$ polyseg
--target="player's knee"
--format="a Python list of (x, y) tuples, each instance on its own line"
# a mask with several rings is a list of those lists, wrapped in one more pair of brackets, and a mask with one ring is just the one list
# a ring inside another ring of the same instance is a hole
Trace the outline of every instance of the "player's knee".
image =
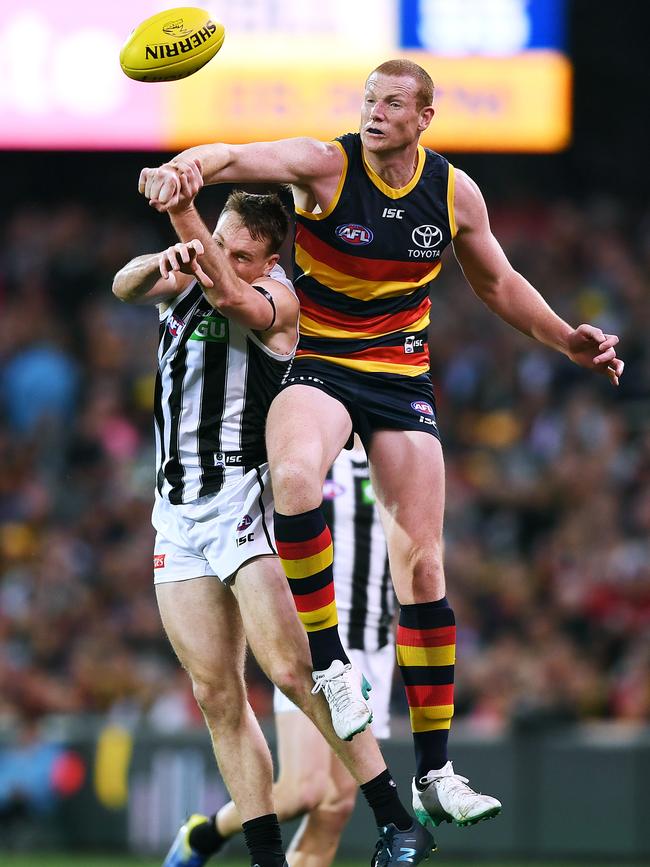
[(288, 699), (302, 709), (308, 696), (310, 696), (313, 683), (308, 669), (296, 663), (296, 660), (289, 660), (285, 662), (281, 660), (275, 660), (271, 665), (269, 676), (272, 681)]
[(322, 499), (322, 492), (320, 487), (318, 471), (295, 458), (278, 460), (271, 468), (271, 474), (275, 499), (288, 497), (294, 500), (299, 497), (303, 499), (311, 496), (315, 502), (314, 508), (318, 506)]
[(274, 792), (274, 801), (278, 815), (282, 815), (285, 820), (309, 813), (316, 809), (325, 795), (326, 787), (326, 781), (322, 774), (314, 773), (307, 775), (301, 776), (296, 779), (281, 776), (278, 780)]
[(216, 723), (223, 727), (234, 727), (238, 726), (246, 711), (246, 697), (245, 688), (234, 679), (223, 677), (200, 677), (193, 674), (192, 679), (193, 694), (197, 703), (207, 720), (211, 723)]
[(414, 600), (419, 602), (430, 601), (434, 598), (441, 598), (445, 593), (445, 583), (442, 550), (441, 546), (435, 545), (413, 546), (409, 555), (410, 587)]

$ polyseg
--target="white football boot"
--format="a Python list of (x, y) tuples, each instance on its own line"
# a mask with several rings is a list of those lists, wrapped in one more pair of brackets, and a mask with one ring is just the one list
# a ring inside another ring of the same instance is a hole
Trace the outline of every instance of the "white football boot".
[(327, 670), (314, 671), (312, 675), (315, 685), (312, 690), (312, 695), (322, 691), (328, 703), (334, 729), (339, 738), (348, 741), (356, 734), (361, 732), (372, 722), (372, 711), (367, 701), (371, 686), (364, 676), (354, 669), (351, 663), (344, 664), (341, 660), (335, 659)]
[(417, 818), (425, 827), (429, 824), (435, 827), (444, 822), (453, 822), (460, 827), (472, 825), (482, 820), (497, 816), (501, 811), (502, 805), (496, 798), (473, 791), (468, 784), (468, 779), (454, 773), (452, 764), (449, 760), (443, 768), (429, 773), (417, 781), (413, 779), (412, 789), (413, 797), (413, 808)]

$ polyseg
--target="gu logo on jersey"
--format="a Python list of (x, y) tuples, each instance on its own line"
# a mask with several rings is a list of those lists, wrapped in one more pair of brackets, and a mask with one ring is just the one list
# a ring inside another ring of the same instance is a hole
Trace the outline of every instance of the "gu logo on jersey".
[(366, 245), (371, 243), (374, 237), (373, 232), (368, 228), (359, 224), (348, 223), (340, 225), (335, 230), (336, 235), (342, 240), (351, 245), (358, 246)]
[(418, 337), (414, 335), (405, 336), (404, 349), (405, 354), (423, 353), (425, 351), (424, 342), (424, 338)]
[(236, 527), (237, 531), (242, 531), (248, 528), (252, 523), (252, 519), (250, 515), (246, 514), (241, 519)]
[(330, 501), (346, 492), (343, 486), (331, 479), (326, 479), (323, 484), (323, 499)]
[(364, 479), (361, 484), (361, 488), (362, 498), (363, 503), (367, 505), (371, 505), (375, 504), (376, 500), (373, 489), (371, 481), (368, 479)]
[(189, 339), (200, 341), (225, 343), (228, 339), (228, 321), (222, 317), (214, 316), (205, 316), (199, 323)]
[(167, 326), (168, 330), (172, 337), (176, 337), (181, 328), (185, 325), (184, 320), (181, 319), (173, 314), (171, 314)]
[(154, 554), (153, 559), (153, 568), (156, 569), (164, 568), (165, 564), (165, 560), (166, 554)]

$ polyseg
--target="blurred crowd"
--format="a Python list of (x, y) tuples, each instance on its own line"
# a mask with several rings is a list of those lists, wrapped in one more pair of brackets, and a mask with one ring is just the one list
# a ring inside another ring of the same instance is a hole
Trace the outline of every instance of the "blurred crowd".
[[(456, 717), (486, 732), (596, 718), (648, 722), (650, 713), (650, 215), (633, 217), (614, 201), (594, 201), (587, 207), (537, 201), (515, 206), (491, 203), (492, 225), (513, 263), (570, 323), (590, 322), (619, 335), (627, 370), (619, 389), (508, 328), (477, 301), (448, 250), (442, 276), (433, 284), (430, 347), (447, 468), (446, 561), (449, 595), (459, 624)], [(164, 248), (170, 240), (163, 217), (160, 231), (117, 210), (100, 213), (81, 201), (47, 208), (31, 206), (9, 211), (0, 222), (0, 727), (22, 727), (55, 714), (129, 718), (169, 731), (202, 724), (187, 680), (168, 647), (157, 612), (152, 583), (152, 530), (149, 521), (154, 481), (152, 401), (157, 335), (156, 310), (122, 304), (111, 296), (112, 275), (132, 256)], [(261, 714), (270, 713), (270, 688), (254, 666), (250, 669), (252, 701)], [(414, 478), (412, 495), (427, 509), (427, 494)]]

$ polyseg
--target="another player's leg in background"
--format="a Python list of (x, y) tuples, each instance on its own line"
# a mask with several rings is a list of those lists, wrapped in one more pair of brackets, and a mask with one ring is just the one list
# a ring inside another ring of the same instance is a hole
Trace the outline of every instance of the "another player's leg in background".
[(369, 686), (361, 673), (352, 666), (339, 637), (332, 568), (333, 556), (331, 535), (321, 511), (323, 481), (330, 466), (349, 438), (352, 428), (348, 412), (341, 403), (318, 389), (301, 385), (292, 385), (278, 395), (271, 406), (267, 422), (267, 442), (275, 502), (275, 534), (277, 546), (300, 618), (307, 632), (314, 670), (315, 690), (323, 690), (329, 705), (335, 730), (340, 737), (347, 740), (365, 729), (373, 716), (367, 702)]
[(452, 718), (455, 653), (455, 624), (453, 612), (446, 599), (442, 552), (442, 530), (445, 490), (443, 457), (440, 441), (425, 432), (381, 430), (374, 434), (369, 454), (372, 484), (379, 506), (390, 556), (391, 572), (400, 607), (397, 641), (397, 658), (407, 694), (416, 758), (416, 772), (413, 784), (413, 805), (420, 822), (436, 825), (443, 821), (454, 821), (460, 825), (472, 824), (500, 813), (501, 803), (494, 798), (476, 793), (467, 785), (467, 780), (455, 774), (447, 753), (447, 742)]
[[(281, 701), (285, 702), (292, 710), (274, 714), (277, 741), (279, 776), (273, 787), (273, 801), (278, 819), (281, 823), (301, 816), (313, 809), (323, 800), (327, 791), (330, 749), (323, 737), (310, 719), (282, 696)], [(221, 835), (227, 839), (241, 831), (241, 822), (236, 805), (231, 801), (221, 808), (216, 815), (215, 824)]]
[[(192, 580), (158, 584), (156, 590), (161, 617), (170, 641), (180, 661), (191, 677), (195, 697), (204, 715), (211, 737), (215, 755), (223, 780), (238, 806), (252, 863), (265, 867), (282, 867), (284, 856), (279, 826), (274, 811), (272, 796), (273, 765), (268, 746), (247, 698), (244, 676), (245, 636), (237, 602), (231, 590), (214, 577), (200, 577)], [(165, 861), (166, 865), (201, 865), (215, 849), (215, 840), (199, 816), (181, 829)]]

